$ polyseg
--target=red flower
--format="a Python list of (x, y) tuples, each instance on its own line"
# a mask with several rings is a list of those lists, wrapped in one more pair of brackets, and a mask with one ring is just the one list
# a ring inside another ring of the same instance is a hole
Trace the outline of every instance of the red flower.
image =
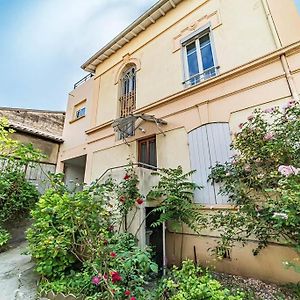
[(118, 255), (114, 252), (111, 252), (110, 255), (113, 259), (114, 258)]
[(126, 199), (125, 196), (120, 196), (119, 201), (123, 203), (124, 203)]
[(142, 198), (138, 198), (136, 201), (137, 204), (142, 205), (144, 202)]
[(114, 283), (122, 280), (122, 278), (118, 272), (114, 271), (111, 273), (112, 281)]
[(103, 277), (106, 281), (108, 279), (108, 275), (106, 274), (104, 274)]
[(124, 180), (129, 180), (130, 179), (130, 175), (129, 175), (126, 173), (124, 177)]
[(127, 290), (124, 292), (125, 296), (128, 296), (132, 293), (128, 290)]
[(131, 297), (130, 300), (136, 300), (136, 298), (135, 297)]

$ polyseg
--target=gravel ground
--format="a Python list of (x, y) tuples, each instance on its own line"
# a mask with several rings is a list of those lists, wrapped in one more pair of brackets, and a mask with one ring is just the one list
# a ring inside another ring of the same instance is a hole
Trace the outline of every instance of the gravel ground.
[(222, 273), (218, 273), (214, 272), (214, 277), (219, 280), (222, 284), (230, 289), (238, 289), (249, 293), (249, 299), (270, 300), (299, 300), (300, 298), (292, 294), (292, 293), (288, 288), (284, 288), (274, 284), (268, 284), (256, 279), (250, 278), (246, 278), (239, 276)]

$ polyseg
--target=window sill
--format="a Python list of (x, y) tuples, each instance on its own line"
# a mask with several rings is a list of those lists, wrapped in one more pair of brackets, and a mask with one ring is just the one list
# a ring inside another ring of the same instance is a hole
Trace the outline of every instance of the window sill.
[[(205, 73), (198, 74), (193, 76), (194, 77), (189, 78), (182, 82), (183, 86), (184, 84), (184, 89), (186, 89), (197, 86), (214, 78), (215, 78), (219, 75), (220, 75), (218, 70), (220, 69), (220, 66), (215, 66), (217, 67), (210, 68), (214, 70), (215, 74), (210, 76), (211, 77), (205, 78), (201, 80), (201, 76)], [(193, 83), (190, 82), (193, 80), (198, 81), (197, 79), (198, 77), (196, 76), (199, 76), (199, 82)], [(208, 70), (210, 70), (209, 68)]]
[(82, 119), (86, 117), (87, 116), (81, 116), (81, 117), (74, 119), (73, 118), (70, 122), (69, 120), (69, 124), (71, 124)]

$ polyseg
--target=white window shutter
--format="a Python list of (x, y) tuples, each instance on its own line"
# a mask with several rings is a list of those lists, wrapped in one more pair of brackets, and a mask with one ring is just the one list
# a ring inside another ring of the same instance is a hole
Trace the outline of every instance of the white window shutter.
[(196, 171), (193, 176), (193, 181), (204, 188), (195, 192), (195, 202), (208, 205), (219, 204), (224, 204), (228, 202), (228, 198), (224, 196), (219, 195), (219, 184), (212, 185), (211, 182), (208, 182), (208, 177), (211, 171), (209, 167), (215, 166), (217, 162), (224, 163), (229, 160), (231, 155), (230, 150), (230, 145), (231, 141), (229, 127), (227, 123), (211, 123), (195, 129), (188, 134), (191, 164), (191, 169)]

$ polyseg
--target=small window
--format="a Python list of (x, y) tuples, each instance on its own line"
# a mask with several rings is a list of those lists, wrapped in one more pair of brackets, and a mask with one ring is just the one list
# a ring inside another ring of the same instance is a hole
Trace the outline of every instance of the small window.
[(78, 119), (85, 116), (86, 114), (86, 109), (87, 108), (84, 107), (80, 108), (80, 109), (76, 111), (75, 116), (76, 119)]
[[(156, 141), (156, 136), (149, 138), (141, 140), (138, 143), (138, 155), (139, 163), (143, 163), (140, 165), (145, 168), (156, 169), (157, 165), (157, 160)], [(146, 165), (141, 165), (144, 164)]]
[(199, 83), (212, 77), (217, 75), (217, 71), (214, 57), (213, 52), (211, 40), (211, 34), (209, 30), (203, 32), (194, 36), (187, 41), (183, 43), (184, 58), (185, 68), (185, 76), (186, 80), (184, 82), (185, 86), (188, 87)]

